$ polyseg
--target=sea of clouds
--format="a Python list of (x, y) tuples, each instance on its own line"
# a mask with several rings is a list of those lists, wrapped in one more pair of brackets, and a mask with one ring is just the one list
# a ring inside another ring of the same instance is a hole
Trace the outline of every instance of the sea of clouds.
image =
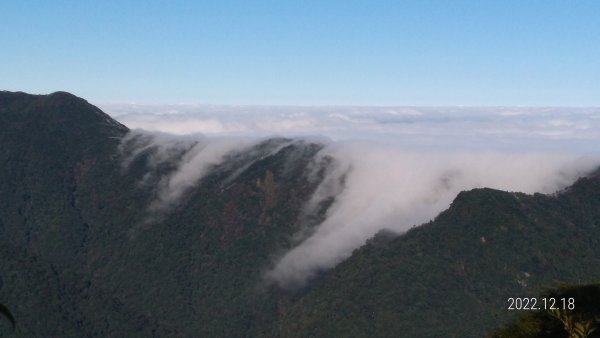
[(380, 230), (387, 229), (400, 233), (430, 220), (447, 208), (459, 191), (482, 187), (488, 187), (510, 191), (553, 193), (600, 166), (600, 108), (454, 107), (272, 107), (268, 106), (154, 105), (125, 104), (121, 105), (100, 105), (106, 112), (130, 128), (185, 136), (169, 136), (153, 137), (152, 142), (163, 145), (166, 150), (174, 144), (191, 144), (177, 170), (169, 177), (164, 179), (158, 201), (151, 208), (158, 209), (175, 203), (185, 190), (197, 184), (210, 166), (223, 160), (228, 152), (248, 149), (259, 140), (272, 136), (297, 137), (318, 140), (326, 145), (314, 161), (326, 156), (336, 159), (308, 205), (314, 205), (331, 195), (336, 197), (323, 222), (296, 246), (276, 260), (266, 277), (284, 287), (301, 285), (319, 271), (333, 267)]
[(199, 133), (209, 136), (324, 136), (332, 140), (364, 140), (399, 144), (418, 148), (429, 147), (456, 148), (460, 149), (507, 150), (540, 150), (595, 151), (591, 141), (600, 139), (600, 108), (506, 107), (345, 107), (300, 107), (189, 105), (106, 104), (101, 106), (105, 111), (130, 128), (171, 133), (181, 135)]

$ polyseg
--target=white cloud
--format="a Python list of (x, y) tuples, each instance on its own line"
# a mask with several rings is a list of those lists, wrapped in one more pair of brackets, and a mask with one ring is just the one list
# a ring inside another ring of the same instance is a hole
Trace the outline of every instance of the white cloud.
[[(447, 207), (460, 191), (480, 187), (513, 191), (550, 193), (566, 186), (599, 164), (600, 108), (526, 108), (516, 107), (480, 108), (458, 107), (352, 107), (184, 106), (106, 105), (103, 109), (129, 127), (183, 134), (203, 133), (206, 137), (195, 135), (183, 143), (165, 136), (152, 142), (165, 145), (154, 157), (158, 160), (185, 144), (188, 150), (178, 163), (176, 171), (159, 182), (159, 194), (151, 209), (168, 208), (178, 202), (184, 192), (197, 185), (210, 167), (221, 162), (232, 151), (249, 148), (254, 140), (271, 136), (321, 136), (331, 140), (319, 156), (331, 155), (336, 162), (306, 207), (316, 204), (327, 196), (336, 196), (335, 202), (328, 211), (326, 219), (310, 235), (276, 261), (272, 270), (267, 273), (268, 278), (283, 286), (301, 284), (321, 269), (330, 268), (345, 258), (381, 229), (390, 229), (399, 233), (430, 220)], [(311, 232), (301, 231), (300, 237)]]
[[(302, 284), (316, 272), (332, 267), (350, 255), (353, 250), (363, 245), (366, 240), (382, 229), (387, 229), (400, 233), (433, 219), (438, 213), (446, 209), (460, 191), (481, 187), (488, 187), (511, 191), (551, 193), (566, 186), (599, 164), (596, 160), (568, 154), (548, 154), (534, 153), (516, 154), (493, 152), (417, 152), (369, 144), (343, 144), (331, 145), (323, 151), (341, 162), (327, 179), (328, 189), (341, 191), (330, 209), (324, 222), (316, 229), (315, 233), (283, 256), (266, 276), (283, 286)], [(331, 182), (339, 182), (345, 174), (345, 184), (343, 188), (331, 186)], [(321, 191), (320, 196), (328, 196), (327, 192)]]
[(176, 171), (162, 180), (159, 192), (157, 199), (151, 204), (150, 209), (154, 211), (163, 211), (179, 201), (183, 193), (197, 185), (211, 167), (220, 164), (224, 160), (225, 156), (235, 150), (239, 150), (248, 146), (249, 141), (230, 138), (221, 138), (198, 142), (185, 153), (179, 161)]
[(286, 107), (252, 106), (178, 105), (165, 105), (161, 106), (132, 104), (118, 105), (102, 105), (105, 111), (129, 127), (166, 132), (180, 135), (198, 133), (210, 136), (324, 136), (334, 140), (371, 140), (415, 146), (470, 148), (494, 149), (521, 148), (576, 150), (596, 150), (589, 140), (600, 140), (600, 108), (556, 108), (498, 107), (494, 108), (458, 107)]

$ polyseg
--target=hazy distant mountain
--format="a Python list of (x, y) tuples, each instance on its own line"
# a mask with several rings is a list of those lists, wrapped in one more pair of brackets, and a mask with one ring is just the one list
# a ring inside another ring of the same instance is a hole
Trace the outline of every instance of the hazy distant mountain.
[[(46, 95), (0, 92), (0, 302), (10, 308), (17, 322), (15, 336), (94, 336), (187, 337), (244, 336), (414, 336), (477, 336), (510, 320), (515, 314), (506, 310), (507, 297), (532, 296), (560, 281), (579, 283), (598, 281), (600, 257), (600, 174), (581, 179), (558, 195), (528, 195), (481, 188), (459, 194), (450, 208), (432, 221), (398, 237), (382, 232), (331, 271), (325, 271), (301, 289), (281, 290), (264, 278), (276, 257), (293, 246), (300, 231), (311, 232), (311, 225), (320, 222), (335, 196), (307, 211), (306, 206), (322, 179), (329, 161), (314, 161), (322, 145), (300, 140), (270, 139), (227, 154), (224, 161), (206, 167), (200, 183), (185, 186), (175, 179), (164, 180), (197, 145), (196, 141), (176, 141), (171, 148), (159, 148), (151, 135), (135, 134), (84, 100), (63, 92)], [(2, 321), (0, 329), (10, 333), (9, 321)], [(178, 203), (166, 203), (176, 193)]]

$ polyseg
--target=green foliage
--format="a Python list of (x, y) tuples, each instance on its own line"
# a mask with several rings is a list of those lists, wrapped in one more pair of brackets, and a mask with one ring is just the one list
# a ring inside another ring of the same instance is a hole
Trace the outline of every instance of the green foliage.
[(596, 325), (596, 319), (589, 319), (587, 320), (579, 318), (573, 318), (575, 317), (571, 311), (564, 309), (554, 308), (556, 309), (550, 309), (548, 310), (552, 316), (560, 321), (564, 325), (564, 329), (568, 334), (570, 338), (586, 338), (597, 329), (595, 325)]
[[(320, 146), (308, 143), (288, 145), (275, 155), (265, 155), (271, 147), (283, 144), (281, 140), (267, 141), (248, 154), (238, 154), (214, 169), (171, 212), (148, 224), (146, 209), (156, 194), (153, 185), (139, 185), (149, 172), (156, 179), (174, 169), (173, 163), (157, 167), (149, 165), (154, 149), (147, 149), (123, 170), (119, 141), (128, 130), (83, 100), (66, 93), (39, 96), (2, 92), (0, 98), (0, 296), (20, 323), (14, 328), (16, 337), (45, 336), (76, 337), (86, 336), (173, 337), (265, 336), (474, 337), (511, 320), (516, 313), (505, 310), (507, 297), (536, 295), (559, 279), (566, 282), (593, 282), (600, 278), (600, 252), (600, 179), (597, 174), (581, 180), (557, 196), (529, 195), (481, 189), (460, 193), (450, 208), (431, 222), (398, 236), (382, 232), (333, 270), (325, 272), (304, 289), (290, 292), (267, 286), (262, 275), (277, 255), (292, 246), (303, 206), (319, 183), (303, 174)], [(514, 337), (533, 337), (521, 334), (542, 328), (564, 332), (563, 324), (546, 313), (518, 324)], [(586, 321), (574, 321), (573, 330), (587, 331)], [(308, 224), (318, 223), (329, 203)]]
[[(279, 317), (275, 336), (339, 336), (352, 331), (354, 336), (397, 336), (399, 332), (409, 336), (424, 337), (442, 336), (479, 337), (492, 328), (509, 321), (517, 312), (507, 310), (507, 298), (512, 297), (533, 297), (558, 280), (569, 282), (591, 282), (600, 279), (600, 271), (590, 267), (600, 266), (599, 223), (600, 216), (599, 199), (600, 185), (597, 179), (581, 179), (567, 191), (555, 196), (517, 194), (487, 189), (479, 189), (459, 194), (450, 208), (441, 214), (432, 222), (418, 227), (399, 237), (379, 236), (354, 252), (352, 256), (316, 282), (311, 291), (284, 311), (285, 316)], [(521, 323), (523, 331), (535, 332), (540, 324), (537, 320)]]
[(0, 303), (0, 314), (1, 314), (11, 323), (13, 330), (14, 330), (16, 323), (15, 319), (11, 312), (5, 305)]
[[(215, 336), (258, 335), (269, 327), (277, 311), (278, 291), (265, 288), (262, 273), (271, 264), (273, 254), (288, 248), (297, 229), (300, 209), (319, 182), (309, 182), (304, 174), (305, 168), (321, 146), (308, 143), (298, 143), (285, 147), (275, 155), (267, 156), (268, 150), (283, 144), (285, 140), (271, 140), (257, 146), (257, 152), (240, 155), (213, 169), (198, 188), (190, 192), (174, 210), (152, 223), (147, 223), (147, 208), (157, 192), (151, 185), (139, 185), (145, 175), (155, 170), (158, 177), (174, 167), (153, 168), (148, 161), (154, 149), (149, 149), (138, 157), (127, 170), (123, 170), (120, 152), (120, 139), (128, 130), (84, 101), (66, 93), (38, 96), (16, 93), (0, 93), (0, 253), (0, 298), (14, 305), (13, 312), (19, 321), (15, 336), (53, 336), (70, 337), (93, 336)], [(223, 182), (247, 164), (246, 169), (224, 189)]]
[(544, 292), (540, 297), (563, 299), (573, 298), (575, 306), (572, 310), (559, 305), (555, 308), (526, 313), (517, 317), (509, 324), (492, 332), (490, 336), (494, 338), (517, 337), (529, 338), (564, 337), (572, 338), (599, 337), (598, 330), (600, 323), (600, 284), (591, 284), (589, 285), (562, 285), (558, 288)]

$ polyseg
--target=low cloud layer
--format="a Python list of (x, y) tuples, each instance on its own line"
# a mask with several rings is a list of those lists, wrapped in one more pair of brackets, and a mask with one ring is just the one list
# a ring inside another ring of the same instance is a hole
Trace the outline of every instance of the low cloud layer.
[[(125, 171), (130, 170), (133, 162), (142, 158), (147, 171), (139, 182), (141, 186), (153, 185), (155, 197), (148, 207), (148, 216), (146, 220), (146, 224), (159, 220), (181, 201), (184, 194), (201, 184), (201, 179), (214, 168), (229, 161), (239, 165), (222, 185), (233, 180), (255, 161), (267, 156), (275, 154), (285, 146), (291, 144), (293, 140), (278, 140), (274, 142), (262, 142), (262, 147), (255, 147), (259, 142), (267, 140), (256, 138), (226, 137), (213, 137), (207, 138), (200, 134), (181, 136), (158, 132), (151, 132), (137, 129), (131, 132), (123, 139), (120, 148), (123, 161), (122, 165)], [(243, 154), (244, 161), (234, 161), (235, 156)]]
[(511, 191), (552, 193), (567, 186), (599, 165), (600, 109), (590, 108), (502, 108), (324, 107), (274, 107), (106, 105), (104, 109), (127, 126), (182, 135), (195, 134), (184, 138), (162, 135), (138, 149), (158, 144), (164, 145), (155, 155), (155, 163), (168, 154), (177, 154), (177, 149), (182, 149), (176, 170), (160, 180), (158, 197), (150, 208), (156, 210), (167, 209), (178, 202), (184, 192), (197, 184), (210, 167), (223, 161), (229, 152), (243, 150), (247, 151), (256, 140), (270, 136), (305, 136), (321, 137), (327, 145), (318, 155), (332, 157), (334, 162), (307, 208), (330, 196), (336, 197), (323, 222), (312, 232), (304, 232), (298, 236), (310, 235), (274, 262), (273, 268), (266, 274), (268, 279), (284, 287), (301, 285), (317, 272), (334, 266), (348, 256), (382, 228), (400, 233), (430, 220), (447, 208), (459, 191), (482, 187)]
[(595, 151), (592, 140), (600, 140), (600, 108), (569, 108), (487, 107), (483, 108), (469, 107), (285, 107), (251, 106), (177, 105), (144, 105), (132, 104), (118, 105), (100, 105), (108, 113), (132, 129), (138, 128), (153, 131), (161, 131), (180, 135), (198, 133), (208, 136), (239, 136), (266, 137), (276, 135), (289, 137), (298, 136), (322, 136), (335, 140), (373, 140), (410, 147), (433, 147), (488, 150), (493, 149), (514, 150), (523, 148), (530, 149)]
[[(347, 257), (381, 229), (387, 229), (400, 233), (430, 220), (447, 208), (460, 191), (483, 187), (489, 187), (508, 191), (552, 193), (569, 185), (578, 177), (586, 174), (598, 164), (597, 159), (568, 154), (516, 154), (493, 152), (417, 152), (382, 146), (376, 147), (363, 144), (335, 144), (325, 149), (324, 153), (333, 156), (339, 163), (326, 180), (328, 187), (320, 194), (325, 197), (328, 190), (341, 191), (328, 211), (326, 219), (311, 236), (283, 256), (267, 276), (284, 287), (301, 285), (315, 273), (332, 267)], [(331, 182), (344, 182), (342, 189)]]
[[(199, 134), (188, 136), (179, 136), (157, 132), (149, 132), (141, 130), (136, 130), (128, 134), (123, 140), (121, 146), (121, 151), (124, 156), (123, 164), (125, 171), (141, 155), (147, 156), (146, 164), (151, 170), (141, 179), (140, 184), (156, 184), (156, 197), (148, 208), (149, 216), (146, 223), (150, 223), (162, 214), (167, 212), (178, 203), (186, 192), (200, 184), (201, 179), (211, 168), (220, 164), (225, 161), (227, 156), (235, 152), (244, 151), (257, 141), (245, 138), (220, 137), (206, 138)], [(162, 170), (167, 172), (159, 177), (152, 177), (157, 175), (157, 168), (162, 165), (171, 166)]]

